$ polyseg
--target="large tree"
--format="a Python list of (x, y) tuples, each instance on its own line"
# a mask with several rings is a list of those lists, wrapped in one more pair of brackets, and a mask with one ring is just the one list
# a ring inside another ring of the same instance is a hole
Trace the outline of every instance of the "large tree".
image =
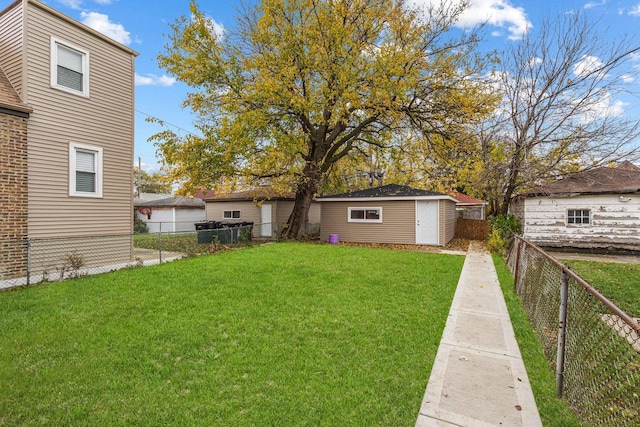
[(164, 54), (159, 57), (159, 63), (180, 80), (195, 89), (184, 103), (199, 115), (201, 136), (188, 135), (181, 137), (168, 130), (153, 136), (163, 158), (165, 169), (186, 188), (210, 187), (222, 181), (241, 179), (245, 184), (267, 180), (274, 186), (290, 186), (295, 192), (295, 205), (288, 223), (287, 237), (300, 238), (304, 232), (310, 203), (334, 168), (338, 168), (341, 162), (362, 162), (357, 155), (369, 152), (371, 147), (384, 151), (397, 145), (398, 138), (413, 129), (414, 138), (408, 138), (401, 144), (429, 144), (435, 141), (446, 141), (491, 109), (493, 96), (478, 76), (486, 61), (474, 53), (477, 41), (474, 33), (463, 33), (453, 37), (448, 30), (465, 7), (438, 6), (422, 10), (413, 9), (403, 0), (263, 0), (242, 10), (235, 31), (219, 35), (194, 0), (190, 6), (191, 15), (177, 19)]
[(624, 116), (624, 106), (619, 97), (632, 89), (628, 83), (637, 79), (639, 70), (631, 63), (640, 48), (630, 40), (609, 38), (596, 21), (589, 21), (582, 11), (545, 19), (537, 29), (532, 30), (508, 49), (501, 61), (501, 71), (495, 78), (504, 96), (502, 106), (478, 134), (479, 152), (484, 163), (476, 175), (476, 186), (483, 189), (486, 197), (493, 201), (497, 213), (506, 213), (511, 199), (521, 191), (572, 172), (624, 159), (636, 160), (639, 147), (639, 120)]
[(134, 186), (137, 193), (155, 193), (159, 194), (166, 193), (171, 193), (172, 189), (171, 182), (168, 181), (166, 176), (160, 173), (149, 173), (135, 166), (133, 170), (134, 178)]

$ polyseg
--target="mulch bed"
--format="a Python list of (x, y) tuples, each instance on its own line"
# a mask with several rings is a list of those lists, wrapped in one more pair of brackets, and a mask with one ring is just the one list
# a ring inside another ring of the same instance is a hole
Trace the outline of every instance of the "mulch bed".
[(467, 239), (455, 238), (443, 247), (435, 246), (401, 244), (371, 243), (343, 242), (339, 244), (350, 246), (375, 248), (379, 248), (399, 250), (426, 252), (432, 252), (437, 253), (443, 250), (450, 250), (466, 252), (471, 241)]

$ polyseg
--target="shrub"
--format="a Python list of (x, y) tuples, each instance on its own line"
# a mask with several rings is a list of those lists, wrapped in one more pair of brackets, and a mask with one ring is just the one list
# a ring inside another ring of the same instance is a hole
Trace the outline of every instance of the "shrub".
[(521, 226), (519, 220), (512, 214), (507, 214), (503, 215), (498, 215), (490, 219), (491, 231), (496, 230), (499, 234), (502, 239), (506, 240), (510, 240), (514, 234), (519, 234), (521, 231)]
[(490, 224), (491, 230), (487, 244), (490, 251), (505, 256), (508, 248), (512, 241), (514, 235), (521, 233), (521, 226), (519, 220), (512, 214), (508, 214), (504, 215), (498, 215), (490, 219)]
[(134, 218), (134, 233), (137, 234), (145, 234), (149, 232), (147, 225), (145, 222), (138, 218)]
[(503, 257), (506, 255), (507, 241), (501, 237), (500, 232), (496, 229), (492, 229), (489, 235), (487, 243), (487, 247), (492, 253), (496, 253)]

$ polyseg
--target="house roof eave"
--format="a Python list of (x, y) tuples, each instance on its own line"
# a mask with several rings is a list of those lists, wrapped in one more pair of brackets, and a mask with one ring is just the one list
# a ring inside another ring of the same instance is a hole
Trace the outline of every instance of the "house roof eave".
[(414, 196), (380, 197), (356, 197), (352, 198), (342, 197), (333, 197), (319, 198), (318, 202), (366, 202), (389, 201), (421, 201), (444, 200), (448, 200), (457, 203), (457, 199), (447, 195), (433, 195), (431, 196)]

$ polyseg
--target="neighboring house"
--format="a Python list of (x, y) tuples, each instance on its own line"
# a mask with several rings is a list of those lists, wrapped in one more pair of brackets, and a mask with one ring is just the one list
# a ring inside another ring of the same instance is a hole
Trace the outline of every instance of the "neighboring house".
[(171, 196), (163, 199), (147, 200), (136, 199), (134, 202), (136, 217), (146, 223), (150, 233), (167, 232), (174, 232), (195, 231), (195, 222), (202, 222), (205, 218), (205, 204), (203, 200), (192, 197), (178, 196), (175, 197)]
[(215, 191), (211, 189), (209, 190), (205, 189), (201, 189), (196, 192), (193, 196), (193, 197), (198, 198), (203, 200), (206, 199), (211, 199), (215, 197), (216, 193)]
[(602, 167), (571, 175), (563, 179), (539, 187), (519, 196), (511, 206), (511, 210), (520, 220), (524, 228), (524, 236), (540, 246), (562, 248), (640, 250), (640, 170), (624, 165), (616, 168)]
[(432, 245), (441, 246), (446, 244), (455, 236), (456, 222), (456, 199), (450, 195), (392, 184), (368, 189), (318, 198), (322, 205), (321, 216), (321, 239), (327, 241), (330, 234), (337, 234), (340, 241), (356, 242)]
[[(271, 237), (280, 232), (288, 220), (292, 212), (294, 204), (294, 196), (291, 194), (282, 196), (272, 192), (269, 188), (262, 188), (255, 190), (249, 190), (219, 195), (204, 199), (206, 203), (206, 220), (237, 222), (254, 222), (253, 237)], [(309, 225), (309, 234), (314, 234), (320, 222), (320, 205), (314, 201), (310, 208), (308, 217)]]
[[(26, 136), (26, 156), (23, 144), (19, 146), (1, 136), (2, 157), (10, 159), (7, 173), (18, 175), (23, 182), (25, 203), (15, 194), (0, 206), (0, 217), (27, 218), (26, 236), (23, 225), (16, 226), (24, 237), (35, 239), (125, 234), (132, 232), (132, 176), (134, 109), (134, 60), (137, 53), (36, 0), (16, 0), (0, 12), (0, 54), (2, 115), (22, 118), (22, 122), (9, 124), (15, 133), (18, 126), (26, 129), (17, 131), (21, 140)], [(114, 253), (125, 254), (131, 251), (131, 240), (115, 243)], [(31, 245), (32, 264), (39, 256), (37, 246)], [(67, 251), (75, 250), (76, 242)], [(18, 116), (7, 111), (19, 112)]]
[(459, 201), (456, 205), (457, 215), (458, 218), (465, 219), (482, 220), (486, 219), (486, 207), (488, 202), (475, 198), (459, 192), (453, 192), (449, 194)]

